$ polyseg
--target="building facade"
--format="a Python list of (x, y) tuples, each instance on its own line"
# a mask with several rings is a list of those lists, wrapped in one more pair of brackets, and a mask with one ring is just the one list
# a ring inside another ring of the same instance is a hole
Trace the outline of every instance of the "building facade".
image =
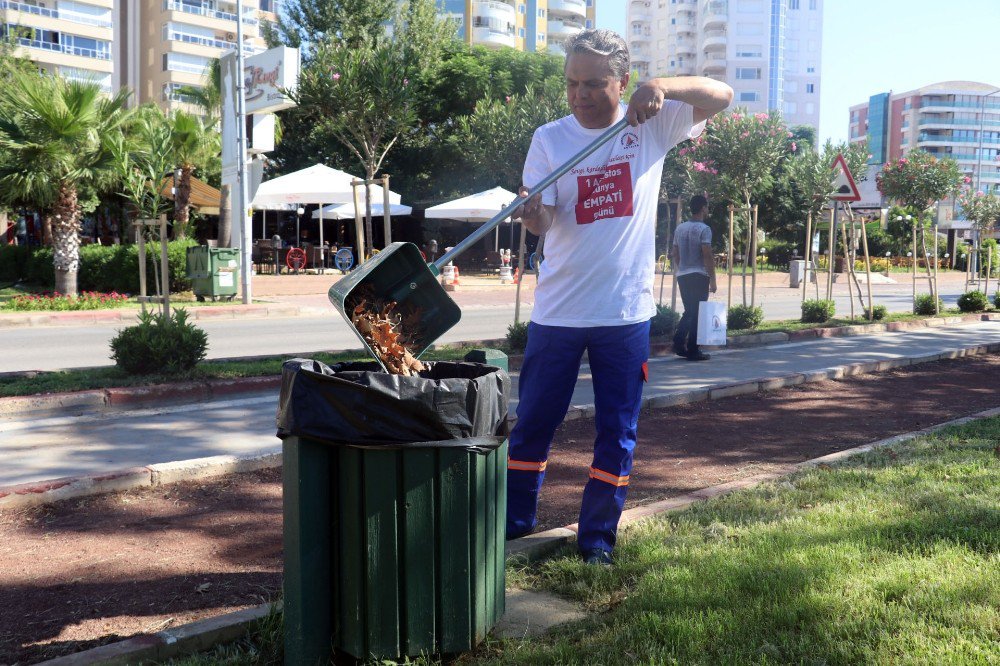
[(704, 76), (727, 82), (735, 91), (734, 103), (753, 112), (779, 110), (790, 125), (802, 124), (819, 127), (823, 0), (628, 0), (627, 27), (634, 74), (641, 81), (663, 76)]
[[(236, 2), (224, 0), (31, 0), (19, 2), (0, 0), (0, 16), (5, 34), (12, 35), (23, 53), (43, 69), (73, 79), (98, 81), (106, 92), (111, 92), (126, 86), (133, 90), (138, 103), (155, 102), (165, 109), (191, 106), (179, 90), (182, 86), (200, 87), (204, 84), (212, 60), (235, 48), (237, 43)], [(264, 50), (265, 44), (261, 34), (261, 21), (274, 20), (279, 0), (245, 0), (243, 21), (244, 49), (248, 55)]]
[[(854, 143), (867, 140), (873, 172), (877, 173), (881, 164), (899, 159), (914, 149), (920, 149), (938, 157), (954, 159), (976, 190), (1000, 193), (1000, 87), (984, 83), (965, 81), (947, 81), (900, 93), (885, 92), (872, 95), (867, 102), (849, 107), (849, 140)], [(952, 201), (944, 201), (938, 208), (938, 222), (945, 228), (950, 227), (953, 219), (961, 220), (961, 214)]]
[(596, 0), (438, 0), (443, 12), (459, 21), (459, 36), (468, 44), (492, 47), (509, 47), (524, 51), (544, 51), (564, 56), (566, 42), (584, 29), (594, 27), (596, 19)]

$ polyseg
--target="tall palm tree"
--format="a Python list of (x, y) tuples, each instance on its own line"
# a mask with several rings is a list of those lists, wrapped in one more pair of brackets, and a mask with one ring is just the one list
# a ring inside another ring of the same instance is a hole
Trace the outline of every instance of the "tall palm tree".
[(116, 178), (117, 172), (112, 143), (121, 133), (133, 113), (126, 107), (132, 91), (124, 89), (109, 97), (103, 95), (98, 83), (69, 81), (53, 76), (40, 76), (33, 72), (12, 71), (7, 85), (0, 88), (0, 197), (11, 201), (28, 202), (51, 215), (56, 291), (76, 296), (79, 261), (80, 204), (79, 197), (81, 190), (97, 191), (112, 184)]
[(181, 238), (185, 235), (188, 223), (192, 173), (195, 168), (206, 165), (209, 161), (217, 157), (220, 147), (218, 133), (208, 128), (199, 117), (181, 110), (175, 110), (169, 119), (172, 141), (173, 160), (177, 174), (175, 198), (174, 225), (174, 238)]

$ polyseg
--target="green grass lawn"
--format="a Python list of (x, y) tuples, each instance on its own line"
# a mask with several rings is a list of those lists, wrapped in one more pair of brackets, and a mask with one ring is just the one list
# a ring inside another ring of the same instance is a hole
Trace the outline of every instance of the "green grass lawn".
[(717, 499), (626, 531), (612, 569), (585, 567), (571, 554), (512, 575), (519, 584), (544, 588), (574, 599), (594, 611), (591, 619), (564, 629), (547, 640), (500, 643), (501, 656), (481, 663), (806, 664), (997, 664), (1000, 641), (1000, 418), (951, 429), (932, 437), (856, 457), (843, 464), (801, 473), (788, 480)]
[[(805, 323), (796, 319), (784, 320), (766, 320), (754, 329), (729, 330), (728, 335), (733, 336), (740, 336), (771, 332), (788, 332), (819, 328), (825, 328), (873, 323), (883, 323), (929, 319), (935, 316), (919, 315), (908, 312), (890, 312), (884, 319), (874, 322), (869, 322), (865, 316), (866, 312), (859, 307), (856, 310), (856, 318), (852, 321), (849, 317), (839, 316), (822, 323)], [(945, 308), (940, 313), (940, 317), (958, 316), (964, 314), (957, 308)], [(991, 308), (987, 310), (991, 312), (995, 310)]]
[[(476, 653), (459, 659), (460, 664), (831, 664), (996, 664), (1000, 648), (1000, 418), (992, 418), (798, 474), (788, 479), (735, 493), (623, 531), (615, 567), (586, 567), (571, 551), (534, 566), (508, 567), (509, 584), (546, 590), (571, 598), (590, 611), (590, 617), (535, 640), (490, 640)], [(172, 663), (178, 666), (281, 664), (280, 619), (270, 616), (259, 631), (238, 642)]]

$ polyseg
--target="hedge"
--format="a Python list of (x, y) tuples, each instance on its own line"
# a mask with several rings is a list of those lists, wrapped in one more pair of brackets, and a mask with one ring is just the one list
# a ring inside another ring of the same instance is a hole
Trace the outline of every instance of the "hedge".
[[(78, 275), (78, 286), (80, 290), (137, 294), (139, 289), (138, 247), (134, 245), (87, 245), (80, 248), (80, 267)], [(0, 246), (0, 282), (20, 282), (52, 289), (54, 285), (54, 272), (51, 248), (31, 248), (20, 246)], [(186, 248), (198, 244), (194, 240), (184, 239), (168, 242), (168, 258), (170, 274), (170, 288), (172, 292), (188, 291), (192, 287), (186, 271)], [(147, 293), (155, 293), (153, 253), (159, 258), (160, 248), (159, 244), (149, 244), (147, 248)]]

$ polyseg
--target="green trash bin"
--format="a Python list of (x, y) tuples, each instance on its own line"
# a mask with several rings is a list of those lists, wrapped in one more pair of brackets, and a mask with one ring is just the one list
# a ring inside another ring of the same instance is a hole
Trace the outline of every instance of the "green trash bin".
[[(454, 654), (474, 649), (502, 617), (505, 608), (506, 424), (510, 382), (505, 359), (489, 358), (493, 364), (431, 362), (427, 375), (445, 377), (453, 370), (465, 375), (468, 390), (457, 388), (462, 380), (394, 377), (373, 363), (327, 366), (298, 358), (285, 364), (278, 414), (279, 436), (283, 437), (285, 664), (326, 664), (335, 652), (358, 658), (396, 659), (424, 654)], [(429, 424), (437, 414), (450, 430), (467, 436), (449, 439), (431, 433), (442, 424)], [(409, 442), (383, 440), (410, 431), (415, 435)], [(382, 409), (393, 407), (393, 419), (386, 424)]]
[(203, 301), (209, 296), (213, 301), (222, 298), (230, 301), (236, 296), (239, 270), (239, 248), (215, 248), (200, 245), (187, 248), (187, 274), (192, 283), (192, 290), (198, 301)]

